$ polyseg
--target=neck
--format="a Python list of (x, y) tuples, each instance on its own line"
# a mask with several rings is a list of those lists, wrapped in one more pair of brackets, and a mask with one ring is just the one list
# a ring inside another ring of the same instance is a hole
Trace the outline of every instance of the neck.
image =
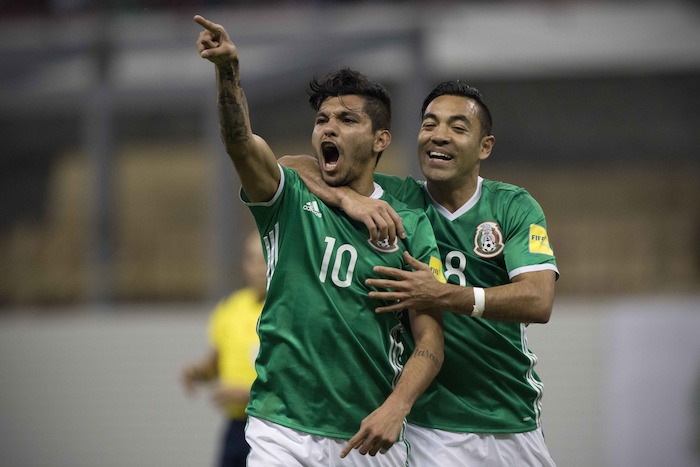
[(476, 191), (478, 183), (478, 173), (466, 180), (462, 180), (458, 183), (454, 183), (450, 181), (427, 181), (427, 187), (428, 191), (434, 200), (450, 212), (453, 213), (464, 205), (473, 196)]
[(348, 184), (348, 188), (349, 187), (358, 193), (364, 196), (368, 197), (372, 195), (375, 189), (374, 184), (373, 177), (373, 173), (370, 173), (369, 176), (360, 177)]

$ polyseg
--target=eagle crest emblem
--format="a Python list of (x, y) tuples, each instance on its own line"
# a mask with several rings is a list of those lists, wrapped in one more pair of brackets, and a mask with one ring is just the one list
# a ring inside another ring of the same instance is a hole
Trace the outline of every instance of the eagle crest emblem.
[(496, 222), (482, 222), (476, 229), (474, 241), (474, 251), (478, 256), (486, 258), (494, 257), (501, 253), (504, 247), (503, 240), (503, 236)]

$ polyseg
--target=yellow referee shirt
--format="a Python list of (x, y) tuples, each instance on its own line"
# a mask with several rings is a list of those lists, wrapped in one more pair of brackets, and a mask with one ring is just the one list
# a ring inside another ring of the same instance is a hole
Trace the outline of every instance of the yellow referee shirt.
[[(256, 330), (257, 322), (264, 302), (258, 299), (258, 295), (253, 289), (245, 288), (234, 293), (226, 299), (222, 300), (213, 311), (209, 324), (209, 337), (212, 345), (218, 352), (219, 375), (221, 383), (228, 386), (235, 386), (249, 389), (256, 377), (254, 364), (259, 350), (259, 341)], [(246, 419), (245, 408), (247, 404), (236, 404), (229, 409), (229, 416), (234, 419)]]

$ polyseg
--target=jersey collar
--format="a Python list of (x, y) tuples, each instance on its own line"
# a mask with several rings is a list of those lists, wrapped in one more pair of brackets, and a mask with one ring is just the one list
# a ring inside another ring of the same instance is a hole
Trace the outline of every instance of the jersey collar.
[(378, 184), (374, 181), (374, 190), (372, 194), (371, 193), (370, 198), (377, 199), (379, 199), (382, 195), (383, 197), (384, 192), (383, 188)]
[(467, 212), (473, 207), (474, 207), (481, 197), (483, 178), (479, 176), (477, 180), (477, 186), (475, 191), (471, 198), (463, 205), (454, 212), (453, 213), (441, 205), (431, 196), (427, 186), (427, 182), (423, 184), (423, 189), (430, 199), (431, 202), (435, 208), (442, 216), (451, 221), (455, 220)]

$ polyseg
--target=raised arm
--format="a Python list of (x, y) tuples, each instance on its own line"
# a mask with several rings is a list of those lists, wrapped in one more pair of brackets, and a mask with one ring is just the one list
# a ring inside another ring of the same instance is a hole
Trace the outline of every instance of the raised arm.
[(365, 224), (368, 229), (370, 237), (375, 244), (384, 239), (388, 238), (389, 244), (394, 244), (396, 237), (405, 238), (405, 231), (401, 219), (392, 207), (385, 201), (364, 196), (346, 186), (331, 187), (324, 181), (319, 168), (317, 159), (307, 155), (287, 155), (279, 159), (279, 163), (284, 166), (296, 170), (311, 192), (320, 198), (327, 205), (342, 208), (349, 217)]
[(239, 59), (236, 47), (223, 27), (198, 15), (193, 18), (204, 29), (199, 35), (196, 45), (201, 57), (213, 63), (216, 67), (218, 109), (221, 137), (227, 153), (233, 162), (242, 184), (243, 189), (252, 202), (268, 201), (273, 197), (279, 185), (280, 175), (275, 155), (263, 139), (252, 132), (246, 98), (241, 85), (239, 67)]

